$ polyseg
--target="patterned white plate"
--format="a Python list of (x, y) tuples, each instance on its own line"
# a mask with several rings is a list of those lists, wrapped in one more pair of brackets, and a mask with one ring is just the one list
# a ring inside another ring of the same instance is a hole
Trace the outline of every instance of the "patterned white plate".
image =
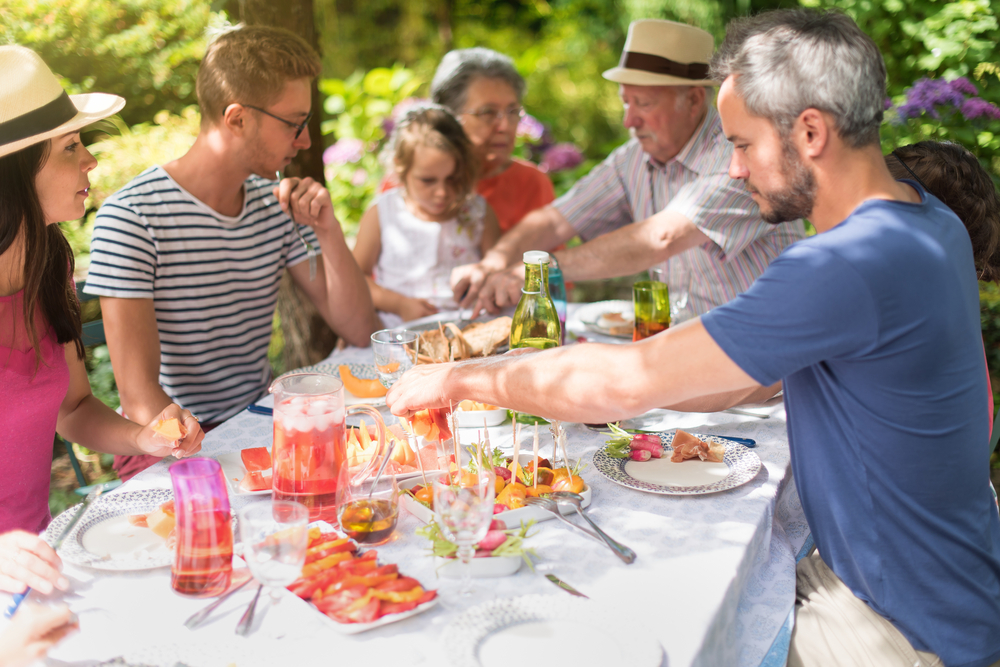
[[(374, 364), (365, 364), (350, 363), (342, 365), (347, 365), (353, 375), (359, 379), (378, 379), (377, 369)], [(375, 406), (382, 406), (386, 404), (385, 397), (367, 398), (356, 397), (344, 387), (345, 406), (364, 404)], [(332, 375), (340, 379), (339, 364), (318, 364), (313, 366), (305, 367), (292, 372), (297, 373), (312, 372)]]
[(656, 638), (644, 627), (639, 627), (626, 615), (612, 613), (595, 603), (559, 593), (548, 595), (534, 595), (495, 600), (467, 610), (448, 625), (443, 632), (441, 642), (455, 667), (509, 667), (513, 659), (511, 655), (530, 656), (533, 664), (557, 664), (584, 667), (611, 665), (627, 665), (631, 667), (660, 667), (664, 652)]
[[(150, 512), (174, 497), (171, 489), (150, 489), (115, 493), (101, 497), (88, 508), (86, 514), (66, 538), (58, 551), (62, 559), (71, 563), (101, 570), (122, 571), (144, 570), (172, 566), (173, 552), (167, 548), (164, 540), (147, 528), (133, 526), (126, 521), (129, 515)], [(44, 534), (45, 539), (52, 543), (79, 509), (78, 505), (64, 511), (51, 522)]]
[(576, 318), (590, 330), (603, 335), (632, 340), (632, 332), (625, 334), (614, 334), (598, 324), (599, 318), (606, 313), (619, 312), (627, 319), (633, 317), (633, 305), (631, 301), (619, 300), (610, 300), (591, 303), (581, 306), (576, 312)]
[(725, 444), (724, 463), (713, 463), (693, 460), (676, 463), (669, 462), (674, 432), (659, 434), (664, 447), (664, 457), (643, 462), (613, 458), (607, 455), (603, 448), (596, 451), (593, 457), (594, 464), (598, 471), (615, 483), (630, 488), (663, 495), (703, 495), (733, 489), (752, 480), (760, 470), (761, 462), (756, 453), (743, 445), (718, 436), (693, 434), (703, 440)]

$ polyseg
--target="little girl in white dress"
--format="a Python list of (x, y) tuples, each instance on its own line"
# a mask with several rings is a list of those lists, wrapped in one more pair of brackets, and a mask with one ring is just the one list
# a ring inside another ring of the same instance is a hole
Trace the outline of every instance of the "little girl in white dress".
[(400, 186), (383, 193), (361, 219), (354, 256), (365, 275), (374, 275), (369, 284), (374, 304), (387, 328), (440, 311), (457, 308), (450, 284), (451, 269), (458, 266), (478, 262), (499, 237), (500, 231), (494, 212), (482, 197), (474, 193), (478, 164), (473, 148), (459, 123), (449, 111), (436, 105), (412, 109), (397, 126), (386, 150)]

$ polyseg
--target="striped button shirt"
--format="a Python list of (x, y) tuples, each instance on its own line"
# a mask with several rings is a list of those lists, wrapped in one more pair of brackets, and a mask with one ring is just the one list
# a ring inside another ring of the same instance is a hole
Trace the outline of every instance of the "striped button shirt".
[(744, 292), (783, 249), (806, 235), (801, 221), (772, 225), (760, 219), (759, 209), (742, 182), (727, 176), (733, 148), (724, 135), (717, 111), (709, 104), (706, 118), (684, 148), (666, 164), (660, 164), (645, 153), (637, 139), (633, 139), (613, 152), (553, 205), (573, 226), (585, 241), (666, 210), (682, 214), (712, 241), (670, 258), (666, 264), (673, 313), (680, 319), (702, 314)]
[[(104, 202), (97, 215), (91, 249), (91, 265), (84, 292), (101, 296), (153, 299), (161, 348), (159, 382), (169, 397), (207, 423), (225, 420), (265, 393), (271, 374), (267, 355), (280, 280), (284, 269), (306, 259), (305, 249), (296, 236), (291, 219), (282, 212), (272, 192), (275, 183), (253, 175), (244, 183), (244, 209), (236, 218), (221, 215), (180, 187), (161, 167), (149, 168)], [(318, 248), (313, 230), (302, 227), (307, 239)]]

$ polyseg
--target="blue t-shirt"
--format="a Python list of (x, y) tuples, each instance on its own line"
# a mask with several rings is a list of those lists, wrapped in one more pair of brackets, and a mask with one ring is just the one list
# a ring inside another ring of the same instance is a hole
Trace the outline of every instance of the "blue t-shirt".
[(948, 667), (988, 665), (1000, 658), (1000, 520), (988, 484), (988, 400), (976, 278), (969, 237), (960, 220), (937, 198), (922, 192), (923, 204), (875, 200), (865, 202), (837, 227), (788, 247), (743, 295), (701, 317), (706, 330), (736, 364), (763, 386), (783, 379), (792, 466), (808, 523), (824, 560), (856, 595), (889, 620), (920, 650), (935, 652)]

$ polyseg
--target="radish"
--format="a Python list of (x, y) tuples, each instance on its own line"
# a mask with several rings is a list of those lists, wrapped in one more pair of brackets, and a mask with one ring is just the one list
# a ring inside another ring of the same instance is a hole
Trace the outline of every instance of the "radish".
[(483, 550), (492, 551), (500, 546), (507, 540), (507, 536), (505, 532), (501, 530), (490, 530), (482, 540), (477, 544), (477, 550)]
[(507, 529), (506, 525), (503, 521), (496, 519), (492, 520), (488, 530), (492, 531), (493, 530), (498, 530), (503, 531)]
[(494, 466), (494, 472), (496, 476), (503, 478), (505, 482), (509, 482), (512, 478), (512, 472), (507, 468), (498, 466)]
[(643, 462), (648, 461), (651, 457), (651, 452), (645, 449), (633, 449), (630, 455), (631, 459), (636, 461)]
[(493, 514), (495, 515), (509, 510), (509, 506), (508, 508), (505, 504), (495, 503), (493, 509)]

